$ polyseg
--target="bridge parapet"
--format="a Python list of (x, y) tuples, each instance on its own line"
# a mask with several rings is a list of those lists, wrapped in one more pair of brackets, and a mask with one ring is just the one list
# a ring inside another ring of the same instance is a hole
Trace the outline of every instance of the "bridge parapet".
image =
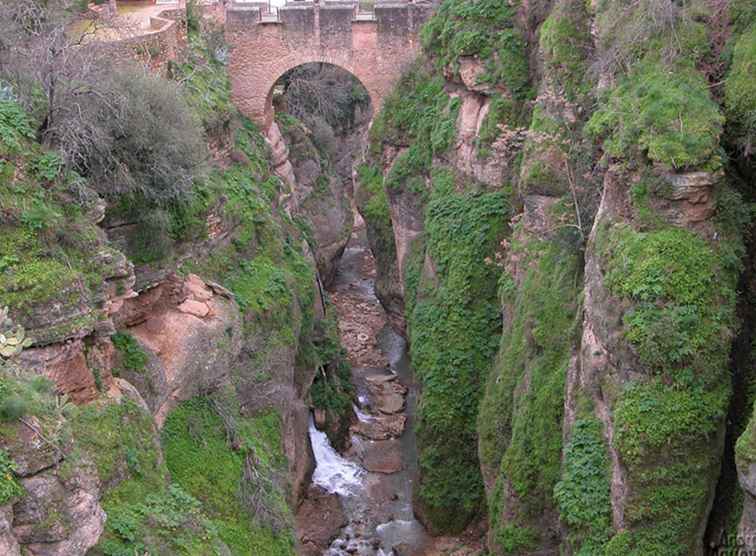
[(285, 6), (271, 8), (267, 2), (257, 1), (237, 1), (227, 4), (226, 23), (247, 25), (256, 23), (275, 24), (295, 24), (301, 21), (314, 21), (316, 12), (333, 15), (338, 13), (340, 18), (344, 18), (349, 12), (352, 22), (373, 21), (387, 23), (395, 23), (401, 20), (408, 21), (417, 20), (421, 22), (425, 21), (434, 8), (431, 3), (417, 3), (410, 0), (378, 0), (372, 10), (362, 10), (359, 2), (352, 0), (327, 0), (323, 2), (315, 2), (308, 0), (288, 2)]

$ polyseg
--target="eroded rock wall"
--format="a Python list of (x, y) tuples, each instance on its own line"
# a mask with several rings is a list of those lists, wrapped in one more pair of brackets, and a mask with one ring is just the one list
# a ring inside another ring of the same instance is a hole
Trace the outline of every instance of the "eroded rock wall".
[[(731, 66), (725, 51), (745, 41), (755, 16), (744, 4), (588, 3), (562, 0), (495, 8), (487, 2), (445, 2), (424, 32), (424, 59), (406, 76), (375, 122), (357, 196), (376, 256), (393, 251), (383, 270), (404, 310), (415, 368), (423, 387), (418, 427), (421, 479), (415, 508), (433, 532), (458, 531), (477, 516), (487, 515), (489, 548), (494, 554), (593, 553), (620, 554), (701, 554), (713, 547), (734, 546), (738, 520), (742, 539), (752, 529), (746, 432), (735, 459), (734, 442), (748, 419), (748, 360), (750, 324), (733, 344), (747, 310), (736, 310), (742, 285), (749, 218), (741, 207), (750, 194), (743, 177), (752, 175), (752, 156), (742, 149), (742, 118), (726, 119), (734, 111), (719, 78), (732, 71), (741, 108), (755, 103), (742, 87), (737, 56)], [(489, 244), (465, 218), (472, 214), (483, 223), (482, 200), (495, 191), (507, 199), (491, 215), (503, 225)], [(464, 259), (464, 237), (476, 238), (477, 251), (465, 264), (493, 270), (498, 287), (490, 290), (471, 273), (457, 283), (454, 265)], [(475, 328), (483, 316), (474, 310), (483, 298), (497, 303), (501, 327)], [(467, 324), (450, 339), (435, 323), (459, 318)], [(481, 401), (465, 416), (452, 390)], [(459, 214), (453, 206), (466, 193), (476, 199)], [(452, 41), (466, 31), (477, 33), (474, 45)], [(458, 356), (453, 341), (469, 342), (465, 358)], [(447, 475), (450, 469), (470, 471), (463, 482)], [(736, 458), (747, 504), (734, 480)], [(456, 289), (453, 312), (445, 295), (453, 282)], [(435, 435), (455, 446), (455, 455), (448, 454)], [(445, 227), (454, 231), (454, 243), (442, 240)]]

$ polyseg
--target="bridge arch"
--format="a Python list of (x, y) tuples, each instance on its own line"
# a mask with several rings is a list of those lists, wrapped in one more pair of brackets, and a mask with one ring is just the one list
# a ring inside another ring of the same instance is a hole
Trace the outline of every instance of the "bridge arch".
[(348, 68), (325, 59), (319, 59), (315, 60), (309, 60), (291, 67), (276, 77), (270, 85), (265, 100), (263, 124), (269, 126), (275, 115), (275, 111), (273, 105), (273, 99), (275, 91), (275, 85), (288, 73), (295, 68), (312, 63), (323, 63), (337, 68), (348, 73), (358, 80), (360, 84), (364, 87), (367, 92), (370, 99), (370, 106), (373, 114), (377, 113), (375, 107), (376, 100), (380, 98), (378, 91), (371, 91), (361, 78)]
[(262, 11), (252, 3), (228, 4), (226, 11), (226, 39), (230, 47), (229, 72), (232, 89), (232, 99), (242, 113), (267, 130), (273, 121), (272, 90), (279, 78), (295, 67), (314, 62), (331, 64), (351, 73), (366, 87), (375, 114), (407, 66), (419, 55), (419, 28), (432, 12), (432, 4), (417, 4), (409, 1), (383, 2), (378, 0), (374, 15), (366, 17), (358, 12), (357, 3), (349, 1), (301, 2), (290, 3), (279, 9), (276, 17), (264, 16)]

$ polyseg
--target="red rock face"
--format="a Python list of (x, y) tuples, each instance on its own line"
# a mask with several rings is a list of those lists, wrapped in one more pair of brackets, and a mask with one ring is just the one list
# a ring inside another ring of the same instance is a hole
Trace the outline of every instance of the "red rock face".
[[(185, 278), (173, 275), (159, 285), (125, 302), (116, 319), (119, 329), (125, 328), (147, 352), (150, 360), (141, 376), (130, 377), (143, 394), (155, 417), (158, 426), (162, 425), (169, 411), (179, 402), (197, 394), (200, 388), (221, 382), (227, 374), (233, 358), (238, 351), (238, 335), (225, 336), (228, 329), (239, 330), (238, 313), (228, 291), (218, 285), (205, 283), (200, 277), (191, 274)], [(224, 338), (229, 344), (226, 350), (219, 346)], [(137, 383), (145, 380), (144, 389)]]
[(109, 388), (112, 378), (111, 372), (114, 350), (108, 338), (93, 340), (93, 345), (87, 346), (87, 341), (79, 339), (63, 343), (58, 343), (43, 347), (27, 349), (21, 355), (19, 359), (22, 366), (31, 369), (37, 374), (47, 377), (54, 382), (57, 392), (66, 395), (75, 403), (79, 404), (89, 402), (99, 395), (98, 382), (94, 374), (99, 374), (99, 381), (103, 390)]

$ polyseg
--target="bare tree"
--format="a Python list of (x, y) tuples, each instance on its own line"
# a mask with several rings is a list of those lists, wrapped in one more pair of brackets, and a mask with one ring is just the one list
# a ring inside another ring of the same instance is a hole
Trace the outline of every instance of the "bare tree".
[(312, 63), (300, 66), (287, 73), (281, 80), (284, 90), (285, 110), (302, 121), (309, 122), (313, 117), (322, 119), (335, 130), (348, 130), (354, 123), (355, 109), (369, 106), (369, 96), (363, 85), (353, 76), (344, 70), (333, 65), (322, 63)]
[(75, 11), (76, 3), (72, 0), (11, 0), (0, 5), (0, 37), (9, 37), (0, 47), (0, 78), (11, 85), (14, 95), (34, 117), (39, 141), (59, 151), (68, 167), (92, 179), (93, 185), (102, 194), (110, 197), (137, 192), (147, 200), (158, 204), (176, 199), (188, 192), (206, 157), (206, 151), (200, 127), (183, 101), (177, 85), (147, 74), (124, 64), (114, 64), (113, 45), (100, 40), (99, 33), (107, 27), (112, 38), (112, 20), (87, 19)]

